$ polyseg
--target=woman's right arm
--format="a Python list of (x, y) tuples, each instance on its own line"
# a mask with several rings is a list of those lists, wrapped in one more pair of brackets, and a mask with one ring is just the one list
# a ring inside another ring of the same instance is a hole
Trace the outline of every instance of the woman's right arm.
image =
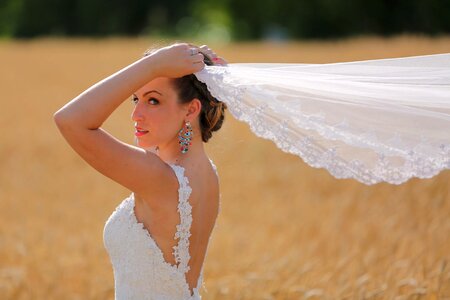
[(97, 83), (69, 102), (54, 114), (54, 120), (61, 133), (68, 143), (85, 161), (99, 172), (132, 191), (140, 194), (163, 189), (173, 176), (172, 171), (158, 156), (145, 150), (123, 142), (115, 138), (100, 126), (123, 101), (138, 89), (154, 78), (159, 77), (176, 77), (186, 75), (199, 70), (204, 67), (202, 54), (191, 55), (189, 44), (177, 44), (161, 49), (149, 56), (138, 60)]
[(138, 60), (95, 84), (66, 104), (54, 114), (55, 121), (59, 124), (64, 124), (67, 126), (93, 130), (99, 128), (119, 105), (134, 92), (156, 77), (179, 77), (199, 71), (204, 67), (202, 54), (190, 55), (190, 48), (196, 47), (188, 44), (175, 44), (158, 50), (154, 53)]

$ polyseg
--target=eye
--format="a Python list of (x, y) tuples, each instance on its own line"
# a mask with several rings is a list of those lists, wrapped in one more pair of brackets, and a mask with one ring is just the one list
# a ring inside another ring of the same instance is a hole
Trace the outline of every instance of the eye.
[[(149, 102), (154, 101), (153, 105), (159, 104), (159, 101), (155, 98), (149, 98), (148, 102), (149, 100)], [(133, 97), (132, 96), (131, 101), (133, 104), (137, 104), (138, 100), (139, 101), (137, 97)]]
[(155, 103), (155, 105), (159, 103), (159, 101), (158, 100), (154, 98), (151, 98), (147, 101), (151, 102), (149, 101), (155, 101), (154, 105)]

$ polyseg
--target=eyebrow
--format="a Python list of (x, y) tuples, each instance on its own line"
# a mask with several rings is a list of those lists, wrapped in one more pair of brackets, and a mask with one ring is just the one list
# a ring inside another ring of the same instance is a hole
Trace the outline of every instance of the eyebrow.
[[(150, 93), (153, 92), (155, 92), (162, 96), (163, 96), (161, 93), (155, 90), (151, 90), (146, 92), (142, 95), (145, 96)], [(133, 96), (137, 97), (136, 94), (133, 94)]]

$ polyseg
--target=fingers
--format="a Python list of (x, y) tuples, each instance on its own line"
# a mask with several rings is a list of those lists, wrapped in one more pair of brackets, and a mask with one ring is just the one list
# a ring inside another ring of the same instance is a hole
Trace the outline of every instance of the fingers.
[(226, 65), (228, 64), (226, 60), (221, 57), (220, 57), (211, 49), (206, 45), (202, 45), (201, 47), (200, 45), (201, 52), (208, 56), (215, 66), (216, 65)]
[(222, 65), (226, 65), (228, 64), (226, 60), (220, 57), (216, 58), (214, 60), (215, 65), (216, 64)]
[(217, 58), (217, 54), (211, 49), (206, 45), (202, 45), (201, 47), (200, 45), (200, 50), (204, 55), (208, 57), (211, 62), (214, 63), (215, 58)]
[(203, 48), (202, 47), (200, 48), (202, 53), (204, 53), (210, 57), (211, 58), (217, 57), (217, 54), (215, 52), (208, 48), (207, 47)]
[(198, 46), (191, 43), (185, 43), (190, 47), (195, 48), (200, 48)]
[(193, 63), (203, 63), (204, 59), (204, 55), (202, 53), (198, 53), (194, 55), (193, 54), (192, 59)]
[[(198, 46), (191, 43), (182, 43), (182, 45), (184, 45), (192, 55), (199, 52), (204, 53), (202, 54), (206, 55), (212, 59), (213, 58), (217, 57), (217, 54), (211, 49), (206, 45)], [(190, 49), (195, 49), (193, 50)], [(194, 52), (191, 51), (196, 51)]]
[(199, 49), (195, 47), (187, 47), (187, 49), (188, 55), (193, 56), (197, 55), (199, 53)]
[(193, 62), (193, 66), (194, 68), (192, 72), (194, 73), (199, 71), (203, 69), (205, 66), (204, 59), (204, 55), (201, 53), (195, 54), (197, 55), (192, 56)]
[(203, 69), (205, 65), (204, 62), (204, 54), (200, 52), (200, 48), (190, 43), (186, 43), (184, 44), (187, 57), (188, 57), (188, 61), (190, 61), (191, 66), (188, 66), (189, 72), (194, 73), (199, 71)]
[(214, 65), (226, 65), (228, 64), (226, 60), (221, 57), (220, 57), (210, 48), (206, 45), (201, 45), (200, 47), (191, 43), (184, 43), (184, 47), (185, 46), (192, 63), (198, 66), (204, 67), (205, 63), (204, 64), (205, 57), (209, 59), (213, 64)]

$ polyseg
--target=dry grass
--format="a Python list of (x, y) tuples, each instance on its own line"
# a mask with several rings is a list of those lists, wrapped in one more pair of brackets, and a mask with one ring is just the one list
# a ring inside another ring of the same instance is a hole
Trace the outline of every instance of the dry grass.
[[(279, 151), (272, 142), (259, 139), (250, 132), (247, 125), (228, 116), (224, 127), (206, 147), (218, 167), (221, 178), (222, 208), (206, 260), (204, 299), (450, 299), (450, 170), (431, 179), (421, 180), (413, 179), (399, 186), (384, 184), (365, 186), (353, 180), (337, 180), (322, 169), (311, 168), (297, 157)], [(152, 42), (144, 39), (76, 40), (48, 40), (27, 42), (0, 42), (0, 83), (2, 94), (0, 117), (0, 299), (112, 299), (114, 294), (113, 273), (102, 239), (103, 224), (119, 202), (130, 192), (98, 173), (79, 158), (58, 133), (52, 121), (53, 112), (94, 83), (136, 59)], [(403, 36), (391, 39), (361, 38), (343, 41), (282, 44), (243, 44), (219, 45), (214, 48), (231, 62), (330, 62), (450, 52), (450, 38), (433, 39)], [(105, 128), (120, 139), (132, 143), (131, 103), (125, 102), (107, 121)]]

